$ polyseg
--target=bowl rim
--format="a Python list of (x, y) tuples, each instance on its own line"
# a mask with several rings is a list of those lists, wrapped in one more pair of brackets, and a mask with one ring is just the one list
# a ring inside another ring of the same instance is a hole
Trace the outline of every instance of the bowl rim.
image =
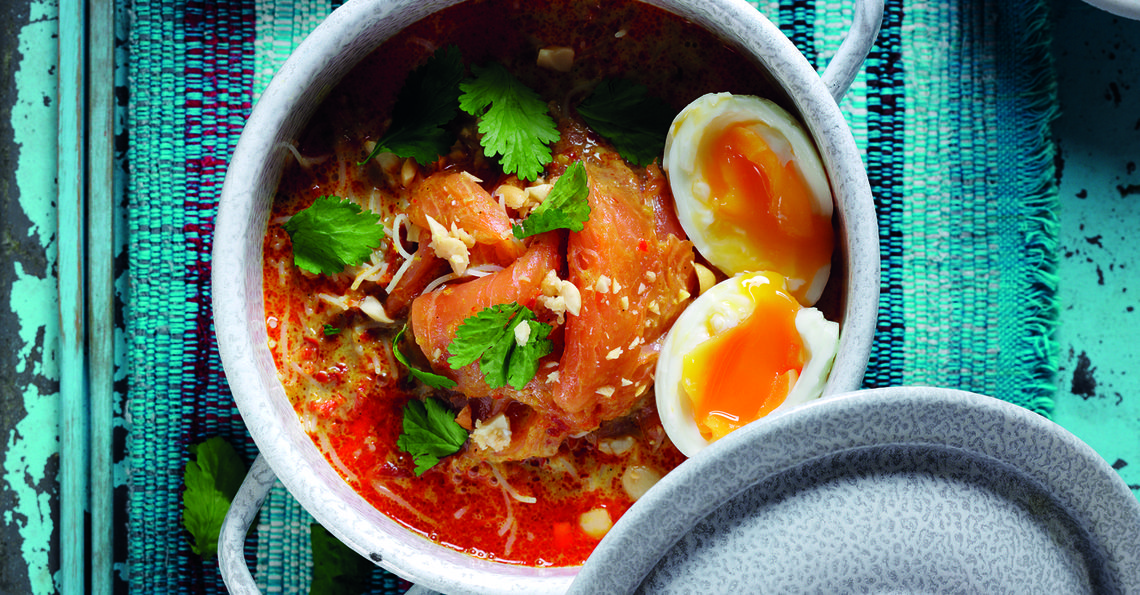
[[(361, 57), (400, 28), (458, 0), (351, 0), (337, 9), (302, 42), (273, 78), (250, 115), (229, 165), (218, 206), (212, 264), (214, 326), (221, 358), (235, 402), (256, 445), (290, 493), (319, 522), (350, 547), (398, 576), (443, 592), (559, 593), (566, 590), (578, 569), (517, 567), (480, 560), (431, 543), (378, 512), (340, 478), (303, 432), (280, 383), (268, 348), (261, 291), (261, 247), (268, 214), (257, 207), (271, 200), (286, 152), (281, 143), (302, 127), (319, 102), (307, 98), (324, 95)], [(819, 148), (837, 201), (836, 211), (849, 244), (845, 254), (848, 283), (839, 350), (845, 359), (837, 361), (824, 395), (858, 388), (869, 357), (877, 314), (879, 285), (879, 242), (870, 184), (851, 131), (820, 77), (785, 35), (758, 10), (740, 0), (647, 0), (650, 4), (702, 24), (737, 48), (761, 60), (773, 79), (784, 91)]]

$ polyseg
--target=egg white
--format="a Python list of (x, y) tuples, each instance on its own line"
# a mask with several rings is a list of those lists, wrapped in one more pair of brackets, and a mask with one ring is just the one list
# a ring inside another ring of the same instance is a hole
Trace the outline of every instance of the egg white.
[[(691, 403), (682, 386), (683, 357), (702, 342), (741, 323), (754, 311), (755, 305), (747, 289), (747, 285), (770, 283), (768, 278), (760, 274), (741, 274), (718, 283), (697, 298), (681, 314), (668, 333), (662, 345), (656, 370), (655, 382), (656, 402), (660, 419), (669, 438), (684, 455), (691, 457), (710, 444), (701, 434), (694, 417)], [(767, 415), (772, 415), (821, 396), (837, 350), (839, 329), (837, 323), (826, 320), (817, 308), (801, 308), (796, 315), (795, 325), (803, 342), (805, 364), (796, 382), (783, 402)]]
[[(708, 205), (711, 197), (699, 153), (710, 139), (716, 139), (727, 127), (743, 123), (760, 135), (782, 162), (794, 161), (812, 197), (812, 211), (818, 215), (830, 217), (833, 210), (832, 194), (822, 162), (813, 144), (802, 127), (791, 114), (776, 104), (764, 98), (726, 93), (703, 95), (685, 107), (675, 118), (668, 133), (664, 153), (663, 166), (668, 175), (679, 221), (697, 250), (712, 264), (729, 276), (756, 269), (756, 258), (736, 236), (710, 233), (710, 229), (715, 217)], [(813, 305), (821, 295), (830, 273), (829, 262), (808, 279), (789, 279), (789, 286), (796, 291), (801, 284), (809, 284), (806, 293), (807, 305)]]

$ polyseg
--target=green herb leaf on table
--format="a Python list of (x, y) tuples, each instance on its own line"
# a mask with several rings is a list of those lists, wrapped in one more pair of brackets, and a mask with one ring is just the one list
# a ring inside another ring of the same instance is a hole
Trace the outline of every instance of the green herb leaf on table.
[(650, 95), (645, 87), (624, 79), (605, 79), (576, 109), (592, 130), (611, 141), (623, 158), (638, 165), (647, 165), (663, 154), (666, 136), (676, 113), (663, 101)]
[(309, 595), (340, 594), (352, 595), (366, 592), (369, 586), (370, 575), (375, 568), (373, 564), (340, 541), (322, 526), (313, 522), (310, 526), (310, 542), (313, 564)]
[(555, 229), (565, 228), (574, 231), (581, 231), (591, 212), (588, 200), (589, 193), (588, 178), (585, 168), (581, 162), (575, 162), (558, 178), (545, 200), (536, 207), (525, 220), (512, 226), (513, 234), (520, 239)]
[(474, 79), (461, 83), (460, 108), (469, 114), (480, 117), (478, 129), (483, 136), (481, 142), (487, 156), (500, 156), (500, 163), (505, 173), (516, 173), (520, 178), (533, 181), (552, 158), (550, 143), (557, 141), (560, 135), (544, 101), (533, 91), (513, 76), (500, 63), (490, 63), (486, 67), (473, 67)]
[(404, 409), (402, 433), (397, 440), (397, 447), (402, 451), (411, 455), (416, 465), (415, 472), (418, 477), (438, 463), (441, 458), (453, 454), (459, 450), (467, 439), (468, 435), (467, 431), (455, 421), (455, 416), (437, 400), (429, 397), (422, 401), (414, 399), (408, 402)]
[[(500, 388), (508, 384), (519, 391), (536, 375), (539, 359), (552, 351), (552, 344), (547, 338), (552, 329), (549, 325), (535, 321), (534, 311), (516, 303), (491, 306), (464, 320), (456, 330), (456, 336), (448, 348), (451, 355), (448, 360), (452, 369), (458, 369), (478, 360), (486, 382), (492, 388)], [(528, 341), (523, 345), (518, 345), (514, 329), (521, 324), (527, 324), (530, 328)]]
[(384, 228), (379, 223), (380, 215), (364, 210), (357, 204), (332, 196), (323, 196), (316, 199), (311, 206), (295, 214), (284, 224), (284, 228), (291, 238), (293, 246), (294, 262), (298, 267), (314, 273), (333, 274), (341, 272), (345, 266), (360, 264), (370, 257), (372, 250), (380, 246), (384, 235)]
[(453, 380), (444, 376), (418, 369), (411, 364), (399, 348), (399, 344), (407, 328), (405, 325), (400, 331), (398, 331), (392, 342), (393, 353), (398, 362), (407, 368), (410, 374), (415, 378), (433, 388), (449, 390), (457, 386), (457, 383)]
[(190, 544), (193, 552), (205, 558), (214, 557), (217, 552), (217, 544), (223, 520), (246, 474), (246, 465), (230, 444), (220, 437), (213, 437), (203, 442), (189, 447), (191, 455), (196, 459), (188, 462), (184, 471), (185, 490), (183, 494), (183, 524), (191, 536)]
[(429, 164), (450, 150), (452, 140), (443, 127), (453, 120), (458, 111), (459, 84), (465, 73), (461, 53), (457, 46), (451, 45), (439, 49), (424, 64), (412, 71), (398, 95), (392, 114), (392, 126), (378, 142), (370, 154), (359, 165), (364, 164), (383, 151), (392, 152), (402, 158), (411, 158), (421, 165)]

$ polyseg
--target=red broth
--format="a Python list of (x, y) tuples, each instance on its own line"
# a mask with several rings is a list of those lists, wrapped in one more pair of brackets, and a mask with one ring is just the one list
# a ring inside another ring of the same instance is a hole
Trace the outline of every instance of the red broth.
[[(393, 356), (392, 339), (409, 317), (424, 282), (449, 272), (430, 252), (402, 273), (400, 286), (415, 288), (403, 295), (389, 285), (417, 243), (407, 224), (393, 228), (393, 221), (409, 212), (417, 190), (430, 175), (468, 170), (489, 193), (510, 177), (460, 139), (453, 153), (426, 167), (388, 156), (357, 166), (388, 125), (389, 113), (407, 74), (443, 45), (457, 44), (468, 66), (497, 60), (550, 103), (553, 113), (564, 115), (556, 159), (544, 174), (553, 180), (571, 160), (595, 154), (592, 173), (626, 181), (612, 195), (642, 197), (647, 237), (608, 237), (606, 229), (595, 229), (596, 240), (633, 253), (661, 248), (660, 253), (683, 259), (690, 249), (673, 217), (669, 189), (657, 166), (631, 167), (573, 117), (572, 106), (591, 85), (605, 77), (625, 77), (639, 83), (677, 110), (705, 92), (763, 94), (771, 88), (753, 65), (696, 27), (660, 10), (632, 1), (600, 2), (472, 0), (410, 26), (360, 63), (326, 98), (295, 147), (295, 158), (282, 175), (264, 247), (264, 288), (270, 345), (281, 379), (303, 425), (324, 455), (354, 489), (380, 510), (430, 540), (477, 557), (530, 566), (574, 566), (584, 562), (610, 522), (616, 522), (635, 500), (626, 486), (632, 478), (662, 476), (684, 460), (662, 431), (652, 399), (653, 351), (642, 345), (640, 359), (601, 379), (627, 396), (620, 406), (609, 407), (604, 394), (592, 407), (562, 417), (540, 397), (491, 391), (476, 395), (433, 390), (412, 379)], [(370, 262), (336, 275), (309, 275), (293, 265), (291, 240), (281, 225), (291, 216), (325, 194), (346, 197), (383, 217), (384, 225), (400, 239), (400, 247), (389, 236)], [(417, 478), (411, 456), (396, 448), (405, 404), (429, 396), (436, 397), (470, 425), (499, 412), (516, 425), (530, 419), (541, 444), (512, 457), (495, 455), (471, 442)], [(574, 68), (566, 74), (535, 65), (537, 50), (550, 45), (575, 49)], [(576, 239), (563, 230), (526, 245), (547, 241), (556, 254), (560, 278), (566, 278)], [(675, 311), (636, 319), (637, 324), (653, 331), (644, 342), (658, 341), (685, 301), (679, 298)], [(583, 335), (553, 320), (556, 351), (544, 369)], [(388, 306), (394, 323), (379, 323), (359, 308), (368, 295)], [(694, 281), (678, 275), (673, 281), (688, 289)], [(627, 259), (625, 267), (654, 265)], [(475, 282), (463, 277), (450, 283), (455, 286)], [(409, 339), (400, 351), (417, 351)], [(426, 368), (428, 353), (415, 357)], [(597, 528), (584, 520), (602, 518)]]

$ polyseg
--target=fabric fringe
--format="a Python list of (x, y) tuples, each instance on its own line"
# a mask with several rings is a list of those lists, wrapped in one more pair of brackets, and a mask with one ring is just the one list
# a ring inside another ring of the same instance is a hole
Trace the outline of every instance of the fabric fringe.
[(1032, 147), (1033, 151), (1019, 160), (1019, 176), (1028, 192), (1024, 200), (1026, 217), (1026, 277), (1017, 293), (1025, 298), (1024, 349), (1019, 356), (1025, 378), (1020, 381), (1025, 401), (1024, 406), (1048, 418), (1053, 414), (1057, 389), (1058, 358), (1056, 340), (1059, 312), (1057, 297), (1059, 256), (1059, 196), (1055, 161), (1056, 147), (1052, 140), (1052, 124), (1059, 114), (1056, 77), (1051, 53), (1052, 35), (1049, 2), (998, 2), (1002, 17), (1022, 19), (1021, 35), (1010, 40), (1017, 60), (1003, 71), (1010, 76), (1012, 90), (1028, 90), (1015, 98), (1024, 121), (1017, 147)]

